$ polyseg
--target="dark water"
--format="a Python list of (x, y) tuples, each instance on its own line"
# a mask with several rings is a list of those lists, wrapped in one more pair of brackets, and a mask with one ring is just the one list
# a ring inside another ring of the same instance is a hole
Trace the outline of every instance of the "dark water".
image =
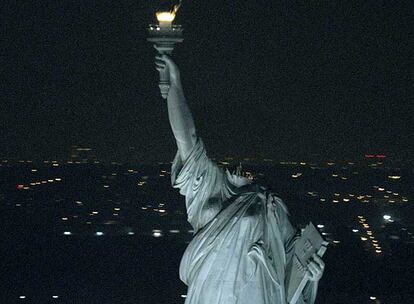
[[(180, 259), (186, 244), (174, 239), (131, 237), (59, 238), (20, 234), (2, 244), (8, 251), (3, 259), (2, 282), (2, 303), (170, 303), (184, 303), (182, 295), (186, 293), (186, 286), (178, 279), (178, 268)], [(327, 266), (324, 276), (320, 283), (317, 303), (377, 303), (369, 299), (372, 294), (383, 300), (380, 303), (413, 303), (412, 259), (414, 252), (408, 247), (400, 246), (399, 256), (387, 258), (380, 262), (372, 258), (353, 241), (351, 236), (343, 232), (342, 236), (345, 241), (339, 245), (331, 247), (324, 258)], [(19, 299), (19, 295), (25, 295), (27, 299)], [(52, 299), (52, 295), (59, 295), (58, 299)]]
[[(178, 303), (182, 302), (181, 294), (185, 294), (185, 286), (178, 280), (178, 264), (185, 245), (172, 242), (157, 241), (140, 238), (128, 238), (74, 239), (66, 240), (51, 238), (29, 236), (25, 237), (20, 236), (5, 247), (11, 250), (3, 261), (5, 267), (2, 272), (2, 303), (21, 302), (20, 295), (25, 295), (24, 303), (146, 303)], [(52, 299), (52, 295), (59, 295), (59, 299)]]
[[(169, 169), (155, 167), (140, 175), (129, 174), (127, 168), (113, 167), (91, 167), (43, 168), (34, 174), (30, 170), (31, 166), (2, 168), (0, 176), (1, 270), (0, 303), (66, 303), (109, 304), (152, 303), (166, 304), (183, 303), (187, 288), (179, 279), (178, 270), (180, 260), (190, 238), (189, 227), (185, 220), (184, 198), (170, 185), (169, 176), (150, 179), (145, 187), (136, 187), (143, 175), (158, 176), (160, 169)], [(298, 167), (276, 169), (264, 167), (257, 171), (264, 172), (274, 183), (270, 189), (277, 189), (287, 204), (292, 215), (292, 223), (300, 225), (312, 220), (315, 224), (323, 223), (331, 241), (338, 239), (339, 243), (331, 243), (325, 257), (326, 269), (320, 284), (316, 303), (325, 304), (360, 303), (383, 303), (414, 304), (414, 227), (413, 191), (412, 184), (414, 180), (412, 170), (402, 174), (404, 178), (398, 182), (386, 180), (389, 172), (364, 169), (354, 177), (345, 169), (308, 170)], [(379, 256), (360, 239), (360, 233), (353, 233), (352, 228), (360, 228), (356, 217), (362, 213), (367, 219), (383, 248), (383, 253)], [(319, 202), (320, 197), (334, 198), (334, 192), (372, 194), (373, 200), (369, 203), (362, 203), (355, 200), (348, 203)], [(374, 189), (372, 185), (379, 185), (409, 197), (408, 203), (389, 204), (382, 201), (383, 193)], [(33, 188), (27, 191), (17, 190), (15, 185), (57, 176), (62, 176), (62, 182)], [(157, 209), (157, 202), (165, 202), (168, 215), (163, 217), (159, 213), (140, 209), (149, 202)], [(179, 228), (183, 233), (157, 238), (151, 237), (152, 228), (167, 230)], [(333, 172), (353, 177), (350, 181), (345, 183), (331, 176)], [(389, 212), (395, 219), (395, 223), (385, 225), (381, 216)], [(297, 180), (290, 176), (300, 168), (305, 178)], [(120, 215), (115, 217), (111, 214), (114, 207), (121, 207)], [(61, 217), (69, 215), (78, 215), (67, 223)], [(105, 231), (105, 236), (93, 236), (97, 229)], [(103, 225), (109, 219), (118, 221), (116, 225)], [(318, 198), (308, 194), (310, 190), (318, 190)], [(68, 229), (76, 233), (70, 236), (61, 235)], [(92, 210), (99, 210), (99, 216), (90, 216)], [(136, 231), (136, 235), (126, 235), (128, 229)], [(84, 201), (84, 206), (77, 206), (76, 200)], [(111, 188), (102, 188), (107, 183)], [(94, 221), (90, 226), (85, 221)]]

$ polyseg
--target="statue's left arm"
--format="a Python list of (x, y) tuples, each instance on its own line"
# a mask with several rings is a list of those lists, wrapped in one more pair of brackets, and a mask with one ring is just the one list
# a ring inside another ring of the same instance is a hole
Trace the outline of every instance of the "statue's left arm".
[[(319, 280), (320, 280), (324, 272), (325, 264), (319, 256), (315, 254), (312, 259), (308, 265), (306, 276), (308, 277), (308, 281), (305, 286), (304, 290), (302, 292), (302, 296), (298, 300), (296, 304), (313, 304), (315, 301), (317, 293)], [(286, 206), (283, 202), (279, 202), (281, 207), (278, 211), (282, 235), (283, 240), (285, 248), (286, 258), (286, 265), (290, 265), (290, 263), (293, 257), (295, 244), (298, 239), (300, 235), (298, 230), (294, 228), (290, 221), (288, 217), (289, 213)]]

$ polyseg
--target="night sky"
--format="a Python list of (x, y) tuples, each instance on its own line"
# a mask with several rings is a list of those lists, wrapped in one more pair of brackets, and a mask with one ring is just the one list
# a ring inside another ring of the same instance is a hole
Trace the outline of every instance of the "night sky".
[[(368, 153), (382, 153), (390, 155), (411, 155), (413, 150), (413, 65), (413, 9), (411, 1), (247, 1), (185, 0), (175, 21), (185, 28), (185, 41), (175, 49), (174, 58), (181, 70), (185, 93), (196, 123), (198, 135), (202, 137), (211, 156), (272, 157), (279, 159), (296, 159), (317, 154), (327, 158), (355, 158)], [(125, 160), (131, 157), (142, 161), (172, 160), (176, 150), (175, 142), (169, 125), (165, 101), (161, 99), (157, 85), (158, 73), (154, 67), (154, 49), (146, 40), (146, 25), (155, 22), (154, 12), (160, 1), (54, 1), (3, 2), (1, 13), (1, 112), (0, 156), (33, 159), (68, 158), (70, 145), (79, 144), (95, 148), (98, 158), (106, 160)]]

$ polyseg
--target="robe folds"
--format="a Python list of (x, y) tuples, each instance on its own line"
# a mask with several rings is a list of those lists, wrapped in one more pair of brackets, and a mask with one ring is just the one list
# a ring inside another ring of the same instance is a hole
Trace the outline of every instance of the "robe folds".
[[(288, 218), (289, 212), (283, 201), (266, 188), (254, 183), (239, 187), (232, 184), (223, 169), (208, 157), (202, 139), (198, 137), (187, 159), (183, 161), (177, 151), (171, 168), (171, 180), (172, 186), (179, 189), (180, 194), (184, 195), (188, 220), (194, 230), (194, 235), (181, 260), (179, 272), (180, 278), (188, 287), (185, 304), (286, 304), (285, 272), (293, 253), (294, 244), (299, 232), (293, 227)], [(308, 282), (297, 304), (314, 304), (317, 288), (317, 282)]]

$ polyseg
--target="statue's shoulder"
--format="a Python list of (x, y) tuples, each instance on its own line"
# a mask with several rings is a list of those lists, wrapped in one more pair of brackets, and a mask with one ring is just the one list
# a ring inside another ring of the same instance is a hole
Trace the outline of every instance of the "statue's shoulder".
[(283, 200), (279, 195), (279, 194), (273, 191), (267, 187), (263, 186), (259, 186), (260, 195), (265, 197), (267, 202), (271, 203), (274, 207), (278, 207), (286, 213), (289, 214), (288, 208)]

